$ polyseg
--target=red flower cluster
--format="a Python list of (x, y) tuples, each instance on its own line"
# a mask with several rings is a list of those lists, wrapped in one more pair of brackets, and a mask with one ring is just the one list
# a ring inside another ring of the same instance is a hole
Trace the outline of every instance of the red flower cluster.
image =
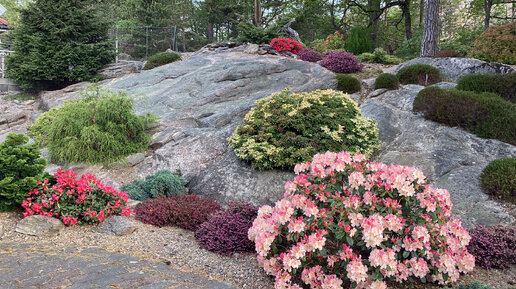
[(302, 45), (297, 42), (296, 40), (288, 38), (273, 38), (270, 44), (277, 52), (288, 51), (294, 54), (296, 54), (302, 49)]
[(22, 207), (26, 209), (22, 216), (26, 217), (34, 214), (38, 214), (61, 219), (65, 225), (72, 225), (76, 223), (96, 224), (101, 222), (107, 217), (114, 215), (128, 216), (132, 211), (129, 207), (125, 207), (128, 197), (127, 193), (118, 191), (109, 186), (104, 184), (91, 173), (84, 174), (77, 180), (77, 174), (70, 169), (64, 172), (59, 168), (54, 175), (55, 179), (38, 182), (38, 186), (28, 193), (29, 197), (22, 202)]

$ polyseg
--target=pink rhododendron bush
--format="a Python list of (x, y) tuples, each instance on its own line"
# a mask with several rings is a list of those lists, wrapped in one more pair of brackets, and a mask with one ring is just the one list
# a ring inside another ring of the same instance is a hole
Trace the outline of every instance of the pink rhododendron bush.
[(420, 170), (412, 167), (366, 162), (364, 155), (358, 154), (351, 156), (348, 152), (316, 154), (312, 161), (296, 165), (295, 170), (297, 175), (294, 180), (286, 183), (284, 198), (276, 203), (274, 207), (262, 206), (249, 232), (249, 238), (255, 242), (259, 263), (267, 273), (275, 276), (275, 288), (350, 288), (386, 289), (388, 281), (405, 283), (419, 278), (423, 282), (434, 282), (445, 284), (458, 280), (460, 274), (473, 270), (474, 258), (466, 249), (471, 237), (458, 219), (450, 217), (452, 205), (448, 191), (431, 188)]
[(29, 197), (22, 202), (22, 207), (26, 209), (22, 216), (26, 217), (34, 214), (38, 214), (61, 219), (65, 225), (72, 225), (76, 223), (87, 224), (98, 224), (108, 217), (114, 215), (128, 216), (131, 212), (130, 208), (125, 206), (128, 199), (127, 193), (118, 191), (109, 186), (104, 184), (91, 173), (86, 173), (77, 179), (77, 174), (70, 169), (64, 172), (59, 168), (54, 175), (55, 179), (38, 182), (38, 186), (28, 193)]

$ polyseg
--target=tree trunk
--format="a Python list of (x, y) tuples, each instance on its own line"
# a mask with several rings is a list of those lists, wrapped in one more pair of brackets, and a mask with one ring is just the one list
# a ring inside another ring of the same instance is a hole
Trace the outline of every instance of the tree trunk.
[(438, 32), (439, 10), (439, 0), (426, 0), (426, 5), (424, 23), (424, 27), (420, 57), (432, 57), (436, 55), (437, 50), (439, 31)]
[(261, 0), (254, 0), (254, 21), (253, 21), (256, 26), (261, 26), (262, 22), (261, 15)]
[(490, 24), (491, 12), (492, 7), (493, 3), (493, 0), (484, 0), (484, 10), (485, 14), (484, 23), (485, 28), (488, 28)]
[(214, 26), (212, 22), (210, 22), (212, 21), (208, 22), (207, 39), (211, 42), (213, 42), (214, 38)]
[(408, 40), (412, 38), (412, 28), (411, 23), (410, 4), (410, 0), (406, 0), (408, 1), (403, 2), (403, 6), (402, 4), (401, 7), (404, 19), (405, 19), (405, 29), (406, 39)]
[(424, 0), (420, 0), (419, 9), (419, 28), (423, 27), (424, 11)]
[(370, 34), (371, 46), (373, 52), (376, 47), (377, 43), (378, 29), (378, 24), (379, 18), (382, 13), (381, 8), (381, 1), (377, 0), (368, 0), (369, 16), (369, 26), (371, 30)]

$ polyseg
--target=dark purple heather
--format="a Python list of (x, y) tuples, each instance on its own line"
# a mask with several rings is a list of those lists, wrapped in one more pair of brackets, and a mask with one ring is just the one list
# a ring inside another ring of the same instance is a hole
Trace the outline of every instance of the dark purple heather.
[(499, 225), (491, 227), (481, 226), (477, 227), (470, 231), (471, 240), (468, 246), (468, 252), (474, 255), (476, 264), (485, 268), (498, 268), (502, 269), (510, 267), (512, 264), (516, 264), (516, 226), (507, 226), (507, 227)]
[(359, 62), (357, 58), (351, 53), (343, 51), (330, 51), (323, 55), (322, 60), (318, 63), (322, 66), (333, 72), (338, 73), (350, 73), (359, 71), (363, 68), (363, 64)]
[(322, 59), (322, 55), (320, 53), (309, 48), (306, 48), (302, 50), (297, 54), (298, 58), (304, 61), (312, 62), (316, 62)]

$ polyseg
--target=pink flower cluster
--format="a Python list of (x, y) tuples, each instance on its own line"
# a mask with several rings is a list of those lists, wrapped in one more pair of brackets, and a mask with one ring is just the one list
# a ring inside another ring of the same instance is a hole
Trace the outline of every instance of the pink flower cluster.
[(457, 281), (461, 273), (466, 273), (473, 270), (475, 259), (466, 249), (470, 237), (457, 218), (451, 218), (451, 203), (449, 193), (445, 190), (431, 188), (421, 170), (410, 167), (369, 162), (360, 154), (351, 155), (347, 152), (316, 154), (312, 161), (296, 165), (295, 170), (297, 175), (294, 180), (286, 183), (284, 197), (273, 206), (263, 206), (248, 233), (249, 238), (255, 242), (258, 262), (268, 274), (276, 276), (275, 288), (303, 288), (308, 285), (312, 288), (346, 288), (350, 285), (355, 288), (382, 289), (388, 288), (386, 281), (403, 282), (414, 278), (444, 284)]
[(22, 202), (22, 207), (25, 208), (24, 217), (36, 214), (60, 218), (65, 225), (72, 225), (78, 222), (83, 223), (94, 224), (102, 222), (105, 218), (114, 215), (129, 215), (133, 211), (129, 207), (125, 207), (128, 197), (127, 193), (118, 191), (98, 180), (95, 175), (89, 173), (83, 174), (78, 180), (76, 173), (71, 170), (63, 171), (59, 168), (54, 175), (55, 179), (38, 182), (38, 186), (32, 190), (28, 192), (29, 197)]
[(296, 54), (303, 49), (302, 45), (298, 43), (299, 42), (295, 40), (290, 38), (273, 38), (270, 44), (277, 52), (288, 51), (294, 54)]

